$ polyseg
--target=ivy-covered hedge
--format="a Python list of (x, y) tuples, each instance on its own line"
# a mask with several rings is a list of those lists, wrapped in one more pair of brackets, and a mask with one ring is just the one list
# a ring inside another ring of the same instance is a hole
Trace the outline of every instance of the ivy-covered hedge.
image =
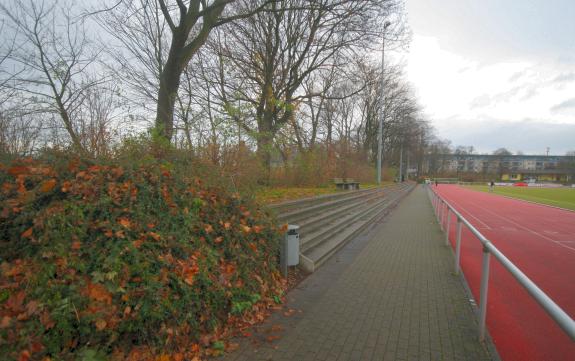
[(279, 302), (284, 285), (276, 269), (278, 244), (281, 230), (275, 228), (268, 216), (236, 195), (204, 186), (200, 180), (184, 178), (169, 165), (153, 161), (132, 166), (98, 165), (79, 160), (70, 160), (46, 163), (32, 160), (20, 160), (0, 167), (1, 200), (0, 219), (0, 355), (9, 359), (34, 360), (164, 359), (182, 360), (225, 349), (225, 337), (233, 327), (241, 327), (262, 318), (266, 309), (275, 302)]

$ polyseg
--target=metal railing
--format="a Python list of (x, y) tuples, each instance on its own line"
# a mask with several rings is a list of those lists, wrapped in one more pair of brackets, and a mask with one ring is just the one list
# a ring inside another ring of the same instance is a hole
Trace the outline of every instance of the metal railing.
[[(445, 243), (449, 246), (449, 236), (452, 214), (456, 217), (457, 221), (455, 252), (455, 272), (457, 275), (460, 271), (461, 239), (462, 225), (465, 225), (479, 240), (483, 246), (483, 253), (480, 292), (479, 315), (479, 338), (482, 342), (485, 339), (486, 327), (487, 299), (490, 264), (490, 255), (493, 255), (503, 266), (527, 291), (563, 330), (575, 342), (575, 321), (564, 311), (500, 251), (450, 204), (439, 196), (436, 192), (432, 190), (432, 186), (428, 186), (429, 196), (433, 206), (435, 214), (442, 229), (446, 232)], [(447, 220), (445, 227), (444, 226), (445, 220)]]

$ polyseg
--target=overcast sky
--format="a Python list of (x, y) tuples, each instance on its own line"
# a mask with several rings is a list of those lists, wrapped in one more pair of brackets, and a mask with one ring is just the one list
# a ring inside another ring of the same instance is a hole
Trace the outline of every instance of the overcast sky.
[(427, 115), (432, 121), (440, 137), (451, 140), (454, 145), (473, 145), (479, 152), (490, 152), (503, 146), (514, 152), (522, 151), (526, 154), (544, 154), (548, 145), (552, 154), (562, 154), (575, 148), (575, 0), (406, 0), (413, 38), (408, 59), (408, 77), (413, 84)]

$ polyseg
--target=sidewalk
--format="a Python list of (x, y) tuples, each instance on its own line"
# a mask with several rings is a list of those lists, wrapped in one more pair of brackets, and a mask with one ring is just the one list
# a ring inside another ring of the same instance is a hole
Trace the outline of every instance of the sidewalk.
[(424, 189), (417, 186), (381, 224), (377, 224), (370, 232), (352, 241), (315, 273), (310, 276), (288, 294), (287, 311), (275, 313), (267, 322), (256, 329), (251, 337), (241, 339), (239, 349), (220, 358), (225, 361), (284, 360), (491, 360), (487, 350), (477, 339), (477, 328), (475, 318), (462, 282), (452, 271), (453, 257), (449, 248), (444, 246), (444, 236), (440, 231)]

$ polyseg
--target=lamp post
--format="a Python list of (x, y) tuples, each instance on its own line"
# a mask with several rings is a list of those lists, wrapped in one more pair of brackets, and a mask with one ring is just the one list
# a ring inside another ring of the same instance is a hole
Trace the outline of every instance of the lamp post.
[(377, 181), (378, 185), (381, 184), (382, 168), (382, 162), (383, 140), (382, 134), (383, 130), (383, 124), (385, 108), (384, 89), (384, 65), (385, 33), (386, 29), (392, 24), (388, 21), (385, 21), (383, 29), (382, 42), (381, 65), (381, 95), (380, 118), (378, 124), (378, 142), (377, 165)]
[(400, 152), (399, 171), (399, 181), (400, 183), (403, 182), (403, 139), (400, 146)]

